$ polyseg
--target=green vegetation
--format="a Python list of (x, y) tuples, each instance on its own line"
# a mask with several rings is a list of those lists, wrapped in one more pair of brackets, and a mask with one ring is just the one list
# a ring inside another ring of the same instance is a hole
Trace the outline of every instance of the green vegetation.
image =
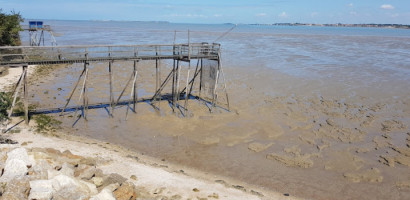
[(2, 122), (8, 119), (8, 115), (7, 110), (11, 107), (12, 101), (11, 94), (9, 93), (4, 92), (0, 92), (0, 122)]
[(19, 31), (23, 30), (20, 25), (20, 22), (23, 22), (23, 19), (19, 13), (15, 13), (14, 11), (9, 14), (3, 13), (3, 12), (0, 8), (0, 46), (16, 46), (21, 45), (21, 39), (20, 41)]
[(51, 116), (50, 116), (42, 114), (35, 116), (34, 119), (36, 122), (36, 132), (38, 133), (42, 133), (44, 134), (49, 132), (53, 132), (59, 128), (62, 122), (52, 118)]

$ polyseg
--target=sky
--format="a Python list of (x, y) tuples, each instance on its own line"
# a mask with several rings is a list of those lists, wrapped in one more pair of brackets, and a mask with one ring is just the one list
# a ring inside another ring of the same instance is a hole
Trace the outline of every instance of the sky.
[(17, 11), (26, 19), (49, 19), (72, 20), (107, 20), (130, 21), (167, 21), (177, 23), (243, 23), (247, 24), (254, 23), (347, 23), (410, 24), (410, 0), (0, 0), (0, 7), (4, 12)]

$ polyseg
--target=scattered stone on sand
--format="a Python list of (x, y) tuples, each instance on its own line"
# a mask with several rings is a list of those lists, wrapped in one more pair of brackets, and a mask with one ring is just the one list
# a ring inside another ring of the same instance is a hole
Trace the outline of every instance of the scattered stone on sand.
[(387, 120), (381, 123), (382, 127), (382, 129), (381, 130), (385, 132), (390, 132), (394, 130), (402, 130), (407, 128), (401, 121), (397, 120)]
[(396, 182), (396, 186), (402, 188), (410, 188), (410, 180), (406, 180), (408, 181), (400, 181)]
[(380, 174), (380, 170), (376, 168), (366, 170), (357, 172), (348, 172), (343, 174), (345, 178), (352, 182), (368, 182), (375, 183), (382, 182), (383, 178), (384, 177)]
[(248, 149), (255, 152), (259, 152), (263, 151), (267, 149), (275, 143), (261, 144), (263, 143), (253, 142), (252, 144), (251, 142), (248, 146)]
[(301, 154), (301, 149), (296, 146), (292, 146), (294, 147), (285, 148), (284, 151), (287, 155), (282, 155), (274, 153), (269, 154), (265, 157), (270, 160), (274, 160), (279, 162), (287, 166), (292, 167), (308, 168), (312, 167), (314, 163), (311, 159), (311, 157), (316, 156), (318, 155), (314, 154)]
[(376, 136), (373, 138), (373, 142), (374, 142), (376, 146), (375, 149), (386, 148), (392, 146), (391, 141), (390, 143), (390, 138), (386, 138), (381, 136)]
[(391, 156), (388, 156), (380, 155), (379, 162), (380, 162), (388, 166), (393, 167), (395, 166), (395, 158)]
[(206, 138), (200, 141), (200, 143), (204, 145), (209, 145), (218, 144), (220, 142), (220, 138), (215, 136), (206, 136), (208, 137), (204, 137)]

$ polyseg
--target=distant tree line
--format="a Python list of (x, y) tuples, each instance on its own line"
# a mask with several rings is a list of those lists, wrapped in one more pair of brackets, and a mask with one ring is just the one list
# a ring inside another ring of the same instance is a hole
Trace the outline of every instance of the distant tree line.
[(21, 39), (20, 41), (19, 31), (23, 31), (21, 27), (20, 22), (23, 22), (23, 18), (20, 14), (13, 11), (9, 14), (3, 13), (2, 9), (0, 9), (0, 46), (17, 46), (21, 45)]

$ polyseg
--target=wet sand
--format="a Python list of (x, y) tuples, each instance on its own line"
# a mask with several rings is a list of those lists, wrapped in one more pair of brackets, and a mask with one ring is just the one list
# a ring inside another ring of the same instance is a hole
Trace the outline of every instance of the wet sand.
[[(92, 138), (117, 144), (138, 152), (174, 163), (229, 177), (255, 185), (263, 189), (276, 191), (293, 196), (310, 199), (410, 199), (410, 94), (407, 82), (393, 81), (389, 84), (365, 83), (365, 80), (338, 77), (337, 69), (333, 69), (332, 76), (319, 79), (291, 76), (274, 70), (258, 67), (246, 69), (240, 67), (226, 66), (225, 70), (231, 103), (231, 113), (219, 108), (212, 115), (201, 101), (189, 100), (190, 117), (185, 118), (173, 113), (165, 101), (160, 103), (161, 113), (155, 112), (151, 106), (144, 103), (138, 104), (137, 114), (130, 114), (125, 121), (125, 106), (115, 109), (114, 118), (110, 118), (105, 109), (89, 110), (88, 122), (81, 119), (71, 128), (74, 121), (73, 112), (61, 117), (56, 115), (56, 119), (63, 121), (64, 130), (68, 133)], [(32, 96), (31, 103), (43, 107), (62, 106), (82, 68), (78, 66), (66, 66), (51, 72), (50, 76), (33, 82), (30, 88)], [(109, 98), (107, 64), (92, 63), (90, 82), (90, 103), (101, 101), (106, 102)], [(152, 95), (155, 89), (154, 64), (147, 62), (139, 66), (138, 84), (140, 97)], [(115, 89), (117, 97), (125, 85), (131, 70), (131, 63), (117, 63), (114, 69)], [(164, 80), (169, 67), (165, 61), (162, 66), (162, 75)], [(131, 93), (128, 88), (124, 94)], [(78, 99), (78, 92), (73, 99)], [(224, 100), (221, 92), (220, 101)]]

